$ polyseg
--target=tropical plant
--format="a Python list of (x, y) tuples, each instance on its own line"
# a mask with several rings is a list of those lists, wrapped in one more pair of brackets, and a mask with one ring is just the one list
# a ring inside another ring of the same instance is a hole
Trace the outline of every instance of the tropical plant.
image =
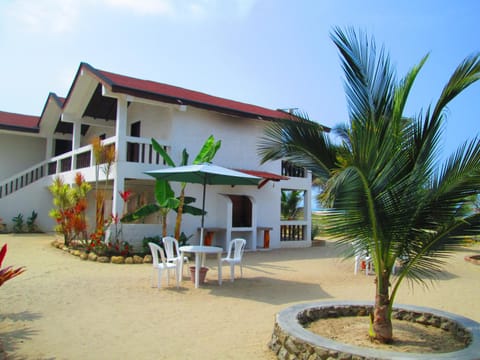
[(281, 213), (282, 219), (291, 220), (295, 219), (299, 208), (299, 204), (302, 199), (302, 191), (298, 190), (281, 190)]
[[(109, 176), (116, 156), (115, 148), (112, 144), (108, 145), (104, 145), (99, 137), (94, 137), (91, 143), (95, 162), (95, 186), (96, 208), (96, 227), (97, 231), (102, 230), (104, 223), (104, 207), (106, 192), (106, 188), (109, 180)], [(100, 183), (99, 178), (100, 174), (100, 170), (104, 173), (105, 177), (102, 188), (100, 188)]]
[(26, 270), (25, 267), (22, 267), (14, 269), (11, 265), (5, 268), (1, 268), (2, 264), (7, 252), (7, 244), (3, 244), (2, 248), (0, 251), (0, 286), (1, 286), (7, 281), (12, 279), (17, 276), (21, 274)]
[(142, 244), (143, 252), (146, 254), (150, 253), (150, 249), (148, 243), (151, 242), (156, 244), (163, 248), (164, 248), (162, 237), (158, 236), (152, 236), (150, 237), (144, 237), (142, 241)]
[[(217, 152), (221, 146), (221, 140), (215, 141), (213, 135), (210, 135), (204, 143), (201, 149), (195, 158), (192, 164), (199, 164), (212, 161)], [(179, 203), (176, 209), (177, 214), (174, 233), (174, 238), (179, 239), (181, 231), (181, 222), (186, 203), (185, 200), (185, 193), (186, 183), (182, 183), (179, 198), (178, 196)], [(173, 167), (177, 166), (165, 150), (156, 140), (151, 138), (152, 145), (156, 152), (160, 154), (167, 165)], [(182, 160), (178, 166), (183, 166), (188, 164), (189, 155), (186, 149), (183, 149), (182, 154)], [(160, 182), (165, 180), (156, 180)]]
[(25, 223), (23, 214), (19, 213), (18, 215), (12, 218), (13, 225), (13, 229), (12, 227), (14, 233), (20, 233), (24, 232), (24, 229)]
[[(394, 301), (402, 281), (407, 278), (424, 285), (440, 273), (446, 257), (461, 246), (464, 239), (480, 232), (480, 213), (469, 210), (472, 196), (478, 195), (480, 188), (480, 142), (478, 138), (466, 142), (442, 164), (439, 159), (439, 145), (446, 115), (445, 108), (455, 97), (480, 78), (480, 65), (479, 54), (470, 56), (460, 63), (443, 89), (437, 102), (411, 119), (405, 113), (405, 105), (417, 75), (427, 60), (427, 55), (399, 81), (383, 47), (378, 52), (373, 39), (350, 28), (345, 31), (335, 27), (331, 37), (339, 51), (345, 78), (345, 85), (349, 114), (349, 122), (333, 130), (339, 137), (339, 142), (323, 131), (323, 127), (299, 113), (293, 121), (279, 121), (268, 127), (258, 147), (264, 161), (285, 159), (311, 170), (314, 175), (323, 181), (323, 191), (320, 197), (323, 206), (329, 208), (324, 218), (325, 224), (323, 231), (351, 248), (351, 241), (371, 255), (375, 271), (375, 300), (371, 320), (370, 337), (387, 344), (392, 341), (393, 332), (391, 318)], [(391, 272), (398, 258), (404, 265), (394, 277)]]
[(91, 186), (84, 179), (81, 173), (77, 173), (75, 177), (75, 182), (72, 187), (65, 183), (61, 177), (56, 177), (49, 189), (52, 194), (54, 207), (49, 214), (56, 222), (55, 231), (63, 235), (65, 245), (69, 246), (71, 241), (75, 238), (85, 242), (88, 246), (87, 223), (86, 219), (87, 199), (87, 193), (91, 190)]
[[(186, 243), (187, 239), (181, 230), (181, 221), (184, 213), (190, 214), (195, 216), (202, 215), (202, 210), (188, 204), (195, 202), (195, 198), (185, 196), (185, 191), (186, 183), (181, 184), (180, 194), (177, 198), (168, 181), (156, 179), (155, 186), (155, 193), (156, 203), (148, 204), (141, 207), (134, 212), (126, 215), (120, 220), (123, 222), (129, 222), (136, 221), (157, 212), (160, 213), (162, 220), (162, 236), (167, 236), (167, 215), (172, 210), (177, 212), (175, 227), (174, 232), (174, 237), (179, 240), (183, 235)], [(195, 159), (193, 164), (198, 164), (211, 161), (221, 145), (221, 141), (215, 141), (214, 137), (211, 135), (205, 142)], [(167, 165), (175, 167), (175, 164), (169, 155), (157, 141), (152, 138), (152, 146), (162, 157)], [(181, 166), (188, 164), (189, 155), (185, 148), (182, 152), (182, 157)]]
[(37, 216), (38, 218), (38, 213), (37, 213), (34, 211), (32, 211), (31, 215), (27, 218), (26, 223), (26, 227), (28, 232), (32, 233), (37, 231), (38, 229), (36, 222)]

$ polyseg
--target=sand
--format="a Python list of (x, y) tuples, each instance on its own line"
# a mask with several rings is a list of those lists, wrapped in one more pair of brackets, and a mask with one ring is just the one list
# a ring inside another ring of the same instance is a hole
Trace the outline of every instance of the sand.
[[(151, 288), (151, 264), (125, 265), (106, 264), (84, 261), (51, 246), (52, 237), (44, 235), (0, 235), (0, 245), (7, 242), (9, 249), (3, 265), (26, 266), (27, 272), (0, 287), (0, 338), (4, 359), (196, 359), (275, 359), (268, 347), (276, 313), (292, 304), (323, 300), (373, 300), (374, 292), (373, 276), (353, 275), (353, 259), (341, 260), (333, 244), (305, 249), (283, 249), (245, 253), (244, 277), (232, 283), (228, 280), (228, 268), (224, 267), (224, 282), (221, 287), (217, 283), (216, 258), (208, 258), (208, 264), (211, 268), (207, 275), (208, 283), (196, 290), (185, 272), (181, 288), (177, 290), (172, 280), (170, 287)], [(454, 254), (449, 260), (441, 279), (430, 285), (428, 289), (405, 282), (396, 302), (431, 307), (465, 316), (480, 322), (480, 266), (464, 261), (464, 255), (480, 254), (480, 246), (476, 245)]]

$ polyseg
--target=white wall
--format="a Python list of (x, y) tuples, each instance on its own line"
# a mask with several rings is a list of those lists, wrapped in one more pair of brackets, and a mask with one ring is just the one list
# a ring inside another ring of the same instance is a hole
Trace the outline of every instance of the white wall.
[(45, 155), (46, 139), (37, 137), (17, 135), (13, 134), (0, 133), (0, 181), (4, 180), (32, 166), (37, 164), (45, 159)]
[(150, 138), (153, 137), (159, 141), (166, 141), (170, 142), (172, 127), (172, 113), (174, 110), (166, 107), (150, 105), (139, 103), (133, 103), (128, 107), (127, 134), (130, 135), (130, 124), (140, 121), (141, 123), (141, 130), (140, 137)]
[(48, 187), (51, 183), (51, 177), (45, 177), (29, 185), (22, 189), (0, 199), (0, 216), (8, 226), (8, 230), (12, 231), (12, 223), (11, 219), (19, 214), (22, 214), (25, 221), (32, 213), (33, 210), (39, 214), (36, 222), (42, 232), (53, 232), (54, 222), (48, 215), (53, 206), (51, 193), (49, 192)]

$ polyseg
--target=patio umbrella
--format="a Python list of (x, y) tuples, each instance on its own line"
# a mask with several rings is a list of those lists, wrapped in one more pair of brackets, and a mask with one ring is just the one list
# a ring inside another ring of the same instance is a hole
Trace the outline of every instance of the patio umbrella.
[(203, 164), (189, 165), (150, 171), (144, 173), (158, 179), (169, 181), (203, 184), (202, 214), (201, 223), (200, 244), (203, 245), (204, 220), (205, 206), (206, 185), (258, 185), (261, 178), (230, 169), (208, 163)]

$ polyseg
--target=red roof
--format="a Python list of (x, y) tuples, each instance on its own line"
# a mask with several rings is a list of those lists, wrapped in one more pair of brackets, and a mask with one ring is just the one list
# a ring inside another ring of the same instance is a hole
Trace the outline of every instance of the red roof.
[(273, 173), (262, 171), (252, 170), (238, 169), (236, 170), (247, 174), (250, 175), (274, 181), (286, 180), (290, 179), (287, 176), (279, 175)]
[(82, 63), (81, 67), (85, 67), (98, 77), (100, 81), (110, 87), (113, 92), (128, 94), (181, 105), (189, 105), (230, 114), (243, 116), (253, 118), (262, 118), (271, 120), (282, 118), (291, 118), (290, 114), (280, 110), (274, 110), (258, 106), (209, 95), (204, 93), (162, 83), (130, 77), (96, 69), (85, 63)]
[(273, 181), (288, 180), (289, 178), (285, 176), (263, 171), (252, 170), (238, 169), (236, 170), (245, 173), (249, 175), (255, 176), (264, 179), (259, 183), (258, 188), (264, 187), (263, 186), (269, 181)]
[(14, 113), (0, 111), (0, 128), (10, 130), (24, 131), (33, 132), (38, 132), (38, 125), (40, 118), (37, 116), (26, 115)]

